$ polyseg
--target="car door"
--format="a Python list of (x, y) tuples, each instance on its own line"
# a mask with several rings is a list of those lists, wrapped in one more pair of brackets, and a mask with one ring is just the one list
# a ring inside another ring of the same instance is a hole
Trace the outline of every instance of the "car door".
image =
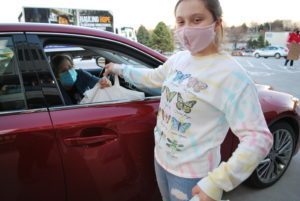
[(279, 47), (273, 47), (273, 56), (274, 56), (279, 53), (281, 55), (283, 55), (282, 52), (281, 48)]
[(272, 46), (273, 47), (269, 47), (269, 52), (268, 56), (274, 56), (276, 54), (277, 48)]
[(0, 199), (7, 201), (29, 201), (27, 200), (61, 201), (65, 200), (65, 191), (63, 169), (56, 139), (51, 120), (43, 96), (49, 92), (43, 93), (43, 85), (48, 84), (50, 88), (53, 85), (51, 80), (44, 84), (39, 72), (43, 70), (42, 66), (36, 66), (32, 61), (39, 58), (39, 52), (35, 52), (33, 57), (34, 49), (30, 47), (27, 43), (25, 35), (19, 33), (13, 34), (2, 34), (0, 36)]
[(265, 52), (264, 56), (271, 56), (272, 54), (272, 48), (271, 47), (267, 47), (265, 48)]
[[(67, 201), (74, 201), (141, 201), (159, 200), (158, 195), (159, 195), (154, 174), (154, 140), (153, 131), (155, 124), (159, 101), (159, 96), (137, 101), (125, 102), (97, 103), (85, 105), (57, 106), (52, 106), (49, 108), (52, 121), (58, 138), (61, 151), (66, 178), (67, 193)], [(52, 41), (60, 43), (66, 42), (73, 39), (78, 43), (84, 43), (88, 45), (98, 46), (98, 39), (90, 39), (72, 35), (72, 37), (52, 34), (48, 36), (46, 34), (40, 36), (41, 40), (48, 44)], [(113, 41), (103, 41), (99, 47), (109, 47), (114, 48)], [(118, 47), (118, 51), (122, 48), (124, 53), (134, 51), (126, 46)]]
[(267, 48), (260, 48), (262, 49), (258, 49), (258, 51), (261, 57), (262, 56), (266, 56), (267, 54)]

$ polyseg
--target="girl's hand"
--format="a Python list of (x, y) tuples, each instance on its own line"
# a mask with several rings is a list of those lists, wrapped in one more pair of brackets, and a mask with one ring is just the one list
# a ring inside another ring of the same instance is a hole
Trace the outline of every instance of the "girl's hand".
[(115, 64), (111, 62), (107, 64), (104, 66), (105, 71), (103, 75), (105, 77), (109, 75), (110, 74), (114, 73), (114, 69), (113, 71)]
[(217, 201), (211, 198), (201, 190), (201, 188), (197, 185), (194, 187), (193, 187), (192, 191), (192, 195), (195, 196), (195, 195), (199, 196), (199, 200), (202, 201)]
[(116, 64), (111, 62), (109, 63), (104, 66), (105, 72), (104, 71), (103, 76), (108, 76), (110, 74), (114, 74), (123, 76), (122, 75), (122, 65), (118, 64)]
[(112, 86), (111, 81), (105, 76), (103, 77), (99, 80), (99, 84), (101, 89), (104, 88)]

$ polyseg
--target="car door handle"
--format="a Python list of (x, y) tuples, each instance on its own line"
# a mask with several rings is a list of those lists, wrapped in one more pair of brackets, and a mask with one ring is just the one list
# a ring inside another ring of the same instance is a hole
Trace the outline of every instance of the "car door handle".
[(68, 138), (64, 139), (64, 143), (68, 146), (83, 146), (97, 144), (104, 143), (109, 141), (116, 140), (117, 139), (117, 135), (102, 135), (98, 136), (82, 137), (76, 137)]

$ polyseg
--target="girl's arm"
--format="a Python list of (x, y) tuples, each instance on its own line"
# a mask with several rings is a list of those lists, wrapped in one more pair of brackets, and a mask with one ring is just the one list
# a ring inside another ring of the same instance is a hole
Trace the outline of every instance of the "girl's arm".
[(235, 95), (228, 98), (225, 104), (224, 111), (228, 124), (235, 135), (239, 138), (240, 142), (237, 148), (231, 157), (227, 162), (222, 162), (218, 167), (208, 174), (209, 175), (198, 182), (198, 186), (210, 197), (216, 200), (220, 200), (222, 195), (222, 190), (230, 191), (241, 183), (247, 178), (248, 178), (258, 165), (268, 154), (273, 144), (273, 137), (269, 130), (264, 117), (258, 97), (256, 89), (254, 84), (248, 82), (239, 88), (239, 90), (231, 93)]

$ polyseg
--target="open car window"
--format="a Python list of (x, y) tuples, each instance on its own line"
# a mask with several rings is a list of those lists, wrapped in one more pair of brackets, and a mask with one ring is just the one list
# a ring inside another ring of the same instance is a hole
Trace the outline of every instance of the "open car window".
[[(103, 70), (105, 65), (111, 62), (115, 63), (124, 64), (130, 65), (137, 68), (152, 68), (154, 67), (142, 61), (124, 53), (112, 50), (106, 48), (102, 48), (94, 46), (86, 45), (70, 44), (72, 43), (63, 44), (59, 43), (59, 44), (52, 43), (54, 44), (47, 44), (44, 48), (47, 57), (50, 65), (52, 58), (56, 55), (62, 54), (67, 55), (71, 57), (73, 61), (75, 70), (84, 71), (99, 79), (102, 77)], [(146, 97), (155, 97), (160, 95), (160, 90), (144, 89), (139, 89), (127, 82), (123, 79), (119, 78), (120, 85), (125, 88), (133, 91), (144, 92)], [(60, 84), (59, 77), (57, 77), (57, 82), (58, 80), (60, 90), (61, 90), (66, 103), (68, 103), (68, 100), (66, 100), (66, 96), (70, 93)], [(114, 77), (110, 75), (110, 79), (113, 85), (114, 83)], [(90, 85), (87, 89), (88, 90), (92, 88)], [(83, 98), (82, 93), (80, 98)]]
[[(82, 47), (69, 45), (47, 45), (44, 49), (48, 57), (49, 61), (50, 61), (52, 57), (58, 54), (65, 54), (70, 56), (73, 60), (76, 68), (92, 69), (97, 68), (101, 68), (105, 66), (109, 62), (120, 63), (129, 65), (140, 68), (149, 68), (148, 65), (136, 59), (122, 53), (100, 48), (95, 47), (83, 46)], [(100, 62), (96, 63), (98, 58)]]

